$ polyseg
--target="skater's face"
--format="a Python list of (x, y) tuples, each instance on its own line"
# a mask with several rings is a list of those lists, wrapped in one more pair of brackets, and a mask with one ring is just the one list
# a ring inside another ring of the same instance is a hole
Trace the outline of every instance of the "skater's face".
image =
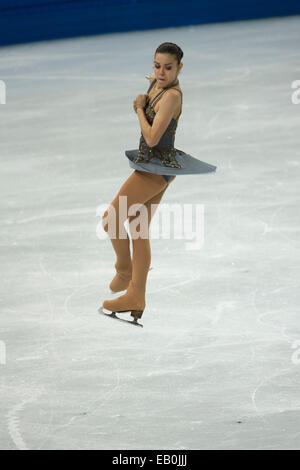
[(171, 54), (167, 53), (156, 53), (154, 60), (154, 64), (153, 66), (155, 77), (157, 80), (157, 88), (164, 88), (176, 80), (177, 76), (183, 65), (181, 62), (178, 66), (175, 56)]

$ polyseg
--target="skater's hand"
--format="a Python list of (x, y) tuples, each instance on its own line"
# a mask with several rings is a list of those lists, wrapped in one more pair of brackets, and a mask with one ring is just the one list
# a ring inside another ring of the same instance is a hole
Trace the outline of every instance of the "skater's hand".
[(137, 113), (136, 100), (136, 98), (133, 103), (133, 107), (136, 114)]
[(145, 107), (148, 100), (148, 94), (141, 94), (137, 96), (136, 101), (136, 107), (139, 108), (139, 107), (143, 108)]
[(145, 75), (145, 78), (149, 80), (150, 81), (154, 79), (155, 77), (154, 73), (151, 73), (151, 75)]
[(139, 94), (135, 100), (134, 99), (133, 106), (136, 113), (138, 108), (142, 108), (143, 109), (146, 105), (148, 101), (149, 97), (148, 94)]

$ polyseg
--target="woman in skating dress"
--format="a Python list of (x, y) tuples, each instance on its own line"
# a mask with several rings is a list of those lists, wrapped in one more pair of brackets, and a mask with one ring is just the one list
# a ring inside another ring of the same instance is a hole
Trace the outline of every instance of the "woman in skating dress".
[[(111, 292), (120, 292), (126, 289), (126, 293), (114, 299), (104, 301), (102, 307), (110, 312), (130, 312), (135, 322), (141, 317), (146, 305), (146, 283), (151, 260), (151, 253), (149, 235), (150, 224), (154, 214), (167, 188), (177, 175), (202, 174), (216, 171), (216, 166), (204, 162), (174, 147), (176, 129), (182, 110), (182, 93), (178, 79), (178, 75), (183, 65), (181, 61), (183, 53), (180, 47), (173, 43), (162, 43), (156, 50), (154, 57), (154, 73), (149, 77), (151, 82), (147, 94), (138, 95), (133, 104), (134, 109), (138, 116), (141, 129), (141, 135), (138, 149), (124, 151), (130, 166), (134, 171), (124, 183), (104, 214), (102, 218), (102, 226), (109, 235), (116, 257), (116, 274), (110, 284)], [(124, 227), (124, 223), (128, 218), (133, 247), (131, 258), (129, 237)], [(143, 237), (137, 237), (136, 233), (141, 225), (136, 226), (136, 217), (143, 220)], [(125, 212), (119, 208), (120, 196), (126, 196), (127, 208)], [(134, 204), (139, 208), (134, 215), (129, 215), (130, 208)], [(133, 236), (133, 226), (135, 232)]]

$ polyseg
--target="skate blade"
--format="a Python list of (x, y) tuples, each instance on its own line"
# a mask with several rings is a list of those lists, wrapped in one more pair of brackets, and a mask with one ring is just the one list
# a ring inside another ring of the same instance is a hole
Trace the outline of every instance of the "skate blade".
[(103, 307), (99, 307), (98, 310), (98, 312), (108, 317), (118, 320), (122, 322), (128, 323), (135, 326), (143, 327), (143, 326), (140, 322), (139, 324), (137, 320), (135, 317), (132, 321), (121, 318), (117, 316), (115, 312), (107, 313), (101, 308)]

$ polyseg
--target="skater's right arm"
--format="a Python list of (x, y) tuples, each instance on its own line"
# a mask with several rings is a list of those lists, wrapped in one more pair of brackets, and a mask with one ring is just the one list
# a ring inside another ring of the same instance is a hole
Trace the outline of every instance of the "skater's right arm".
[[(151, 75), (145, 75), (145, 78), (149, 80), (151, 85), (151, 83), (152, 83), (155, 78), (155, 76), (153, 72)], [(137, 114), (136, 100), (134, 100), (133, 105), (134, 110)]]

